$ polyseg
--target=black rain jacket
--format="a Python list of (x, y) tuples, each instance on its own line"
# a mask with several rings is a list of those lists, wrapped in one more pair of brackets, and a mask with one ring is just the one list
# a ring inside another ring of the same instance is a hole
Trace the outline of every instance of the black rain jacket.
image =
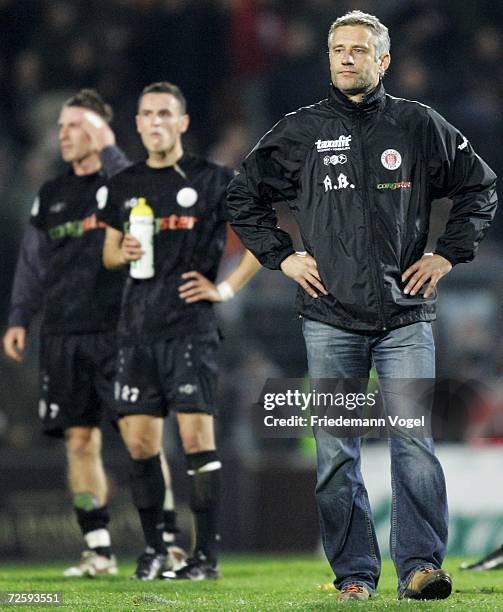
[(359, 104), (353, 103), (332, 85), (328, 99), (286, 115), (262, 138), (243, 163), (238, 174), (229, 185), (228, 202), (233, 228), (246, 246), (268, 268), (279, 269), (281, 262), (294, 252), (290, 236), (278, 227), (273, 203), (286, 200), (296, 219), (306, 251), (316, 259), (321, 279), (330, 295), (312, 298), (299, 286), (297, 297), (298, 312), (303, 316), (341, 328), (371, 332), (395, 328), (419, 321), (434, 320), (436, 294), (426, 300), (420, 295), (412, 296), (403, 294), (402, 273), (422, 256), (427, 242), (431, 202), (436, 198), (449, 197), (453, 204), (445, 231), (438, 241), (436, 252), (454, 264), (470, 261), (494, 216), (497, 204), (494, 173), (475, 152), (465, 137), (429, 106), (388, 95), (381, 84)]

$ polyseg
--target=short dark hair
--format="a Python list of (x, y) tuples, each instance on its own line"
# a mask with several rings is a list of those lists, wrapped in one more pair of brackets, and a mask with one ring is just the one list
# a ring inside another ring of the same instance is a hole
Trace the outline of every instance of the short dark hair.
[(139, 106), (144, 95), (151, 93), (166, 93), (170, 94), (177, 99), (181, 106), (182, 114), (185, 114), (187, 110), (187, 105), (185, 97), (180, 88), (176, 85), (172, 83), (165, 81), (156, 82), (149, 85), (144, 88), (141, 93), (138, 100), (138, 106)]
[(108, 123), (112, 122), (113, 116), (113, 112), (112, 108), (109, 104), (105, 103), (100, 94), (94, 89), (88, 88), (84, 88), (64, 102), (63, 107), (82, 107), (94, 111)]

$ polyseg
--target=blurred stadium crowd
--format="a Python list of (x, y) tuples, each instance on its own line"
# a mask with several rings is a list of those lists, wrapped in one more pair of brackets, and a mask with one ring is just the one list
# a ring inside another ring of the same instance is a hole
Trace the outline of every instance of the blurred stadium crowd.
[[(0, 0), (0, 192), (1, 196), (0, 321), (5, 325), (9, 295), (20, 238), (38, 187), (60, 168), (56, 121), (61, 103), (82, 86), (96, 87), (115, 110), (114, 128), (119, 143), (133, 160), (143, 155), (133, 124), (137, 95), (146, 83), (170, 79), (185, 91), (192, 121), (185, 148), (234, 167), (262, 134), (285, 113), (325, 97), (329, 83), (326, 41), (329, 25), (339, 16), (354, 8), (377, 14), (390, 29), (392, 64), (384, 82), (389, 93), (430, 104), (469, 137), (475, 148), (501, 176), (503, 172), (503, 4), (484, 0), (462, 2), (455, 0), (215, 0)], [(222, 386), (225, 441), (244, 452), (257, 446), (249, 429), (249, 407), (268, 376), (303, 376), (305, 363), (298, 322), (294, 313), (294, 286), (279, 274), (263, 271), (235, 302), (220, 309), (226, 340)], [(502, 301), (503, 279), (501, 272), (503, 237), (500, 215), (475, 263), (455, 270), (443, 285), (438, 328), (440, 373), (475, 378), (503, 373)], [(24, 446), (39, 440), (36, 419), (36, 347), (23, 370), (0, 357), (2, 397), (0, 412), (0, 446)]]

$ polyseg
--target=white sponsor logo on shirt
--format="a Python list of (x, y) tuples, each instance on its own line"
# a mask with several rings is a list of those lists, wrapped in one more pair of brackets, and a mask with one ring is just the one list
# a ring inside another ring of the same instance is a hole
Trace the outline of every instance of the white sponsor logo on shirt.
[(338, 139), (332, 140), (319, 140), (315, 142), (316, 147), (318, 152), (333, 151), (341, 151), (350, 149), (350, 144), (352, 137), (351, 135), (346, 136), (342, 135)]

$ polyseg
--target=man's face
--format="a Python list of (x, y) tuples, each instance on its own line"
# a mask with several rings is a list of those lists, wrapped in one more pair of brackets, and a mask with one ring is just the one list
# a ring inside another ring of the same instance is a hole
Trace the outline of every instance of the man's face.
[(141, 98), (136, 119), (137, 130), (148, 153), (162, 153), (166, 154), (173, 150), (176, 146), (181, 144), (181, 135), (187, 130), (189, 122), (188, 115), (182, 113), (181, 103), (170, 93), (147, 93)]
[(390, 54), (383, 54), (380, 58), (376, 58), (375, 36), (369, 28), (361, 25), (354, 26), (342, 26), (336, 29), (332, 35), (329, 47), (330, 70), (333, 84), (343, 93), (349, 96), (369, 93), (378, 83), (380, 77), (390, 64)]
[(86, 109), (79, 107), (63, 107), (58, 120), (59, 140), (62, 157), (64, 161), (69, 163), (81, 161), (93, 153), (91, 141), (88, 135), (82, 126)]

